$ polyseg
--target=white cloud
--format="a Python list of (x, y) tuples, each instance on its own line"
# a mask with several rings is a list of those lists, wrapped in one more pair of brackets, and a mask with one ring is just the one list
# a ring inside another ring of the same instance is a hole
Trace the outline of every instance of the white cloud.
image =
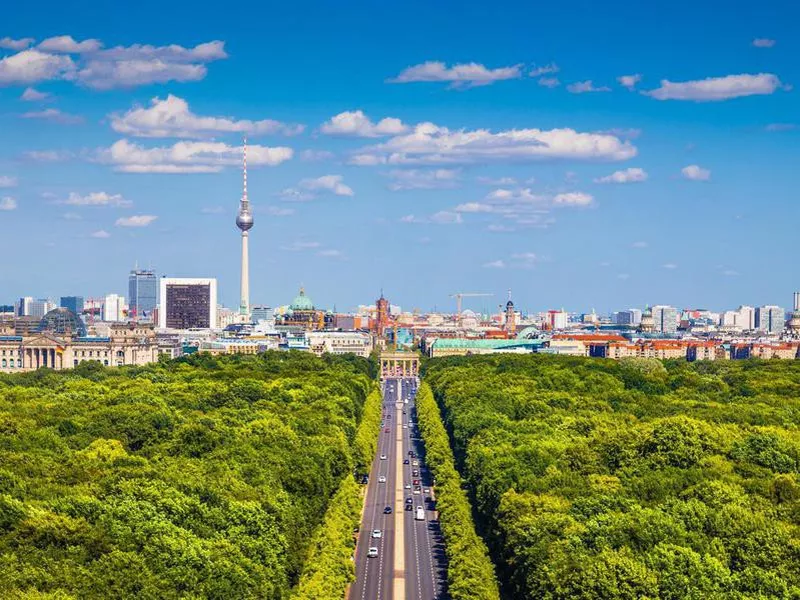
[(623, 141), (613, 135), (594, 133), (584, 133), (569, 129), (542, 130), (538, 129), (518, 129), (502, 131), (495, 133), (485, 129), (475, 130), (453, 130), (430, 123), (423, 123), (416, 126), (412, 132), (394, 137), (383, 143), (362, 149), (351, 159), (351, 163), (362, 165), (389, 164), (422, 164), (435, 165), (501, 162), (524, 162), (553, 159), (594, 160), (625, 160), (637, 155), (637, 148), (629, 141)]
[(616, 79), (620, 85), (629, 89), (633, 90), (637, 84), (641, 81), (642, 77), (641, 74), (633, 74), (631, 75), (626, 75), (620, 76)]
[(399, 119), (391, 117), (386, 117), (374, 123), (360, 110), (339, 113), (321, 125), (320, 130), (324, 134), (341, 136), (364, 137), (378, 137), (402, 134), (408, 131), (409, 127)]
[(31, 160), (39, 162), (55, 162), (67, 160), (73, 157), (72, 152), (61, 150), (47, 150), (41, 151), (33, 150), (24, 152), (25, 157)]
[(710, 170), (701, 167), (697, 165), (690, 165), (681, 169), (682, 176), (687, 179), (697, 181), (706, 181), (710, 179), (711, 175)]
[(0, 176), (0, 188), (6, 188), (15, 187), (18, 183), (17, 177), (7, 176)]
[(511, 186), (517, 184), (517, 180), (512, 177), (501, 177), (497, 178), (487, 177), (479, 177), (475, 180), (479, 183), (483, 185), (498, 186)]
[(267, 214), (274, 216), (281, 217), (293, 215), (296, 211), (294, 209), (272, 206), (267, 206), (266, 209)]
[(502, 269), (506, 267), (505, 261), (501, 260), (496, 260), (494, 261), (488, 262), (483, 265), (484, 268), (497, 269)]
[(560, 80), (556, 77), (543, 77), (538, 80), (538, 85), (549, 88), (554, 88), (560, 86), (561, 84)]
[(597, 183), (625, 183), (642, 182), (647, 180), (648, 175), (644, 169), (640, 168), (628, 168), (623, 170), (619, 170), (607, 176), (601, 177), (594, 180)]
[(334, 249), (325, 249), (318, 252), (317, 251), (317, 255), (322, 257), (337, 258), (342, 258), (343, 256), (342, 251)]
[(674, 270), (678, 268), (678, 265), (674, 263), (666, 263), (661, 266), (665, 269), (672, 270)]
[(763, 38), (757, 38), (752, 41), (752, 46), (759, 48), (772, 48), (776, 43), (775, 39)]
[(0, 198), (0, 211), (12, 211), (16, 209), (18, 205), (16, 199), (9, 196), (4, 197)]
[(498, 224), (490, 224), (487, 228), (488, 231), (498, 233), (508, 233), (516, 231), (516, 229), (512, 227), (506, 225)]
[(630, 278), (630, 275), (626, 273), (621, 273), (617, 275), (617, 278), (621, 280), (626, 280)]
[(553, 199), (553, 203), (557, 206), (587, 206), (593, 203), (594, 197), (590, 194), (579, 192), (570, 192), (566, 193), (558, 193)]
[(393, 191), (423, 189), (451, 189), (458, 186), (460, 171), (457, 169), (437, 169), (433, 170), (407, 169), (403, 170), (397, 169), (389, 172), (388, 177), (392, 180), (388, 187)]
[(617, 137), (628, 139), (633, 139), (638, 138), (641, 134), (643, 130), (636, 128), (612, 128), (610, 129), (597, 131), (596, 133), (616, 136)]
[(631, 244), (632, 249), (633, 248), (640, 249), (646, 248), (648, 247), (648, 243), (644, 241), (636, 241)]
[(105, 239), (110, 237), (110, 235), (107, 231), (103, 230), (98, 230), (91, 233), (89, 237), (100, 239)]
[(727, 269), (722, 271), (722, 274), (726, 276), (738, 276), (739, 272), (735, 270), (731, 269)]
[(31, 87), (27, 87), (23, 92), (20, 99), (24, 101), (34, 102), (38, 102), (46, 100), (50, 98), (51, 94), (45, 92), (41, 92)]
[(67, 212), (62, 215), (62, 218), (66, 220), (82, 220), (82, 218), (80, 214), (75, 213), (71, 212)]
[(72, 75), (75, 69), (75, 64), (69, 56), (57, 55), (45, 53), (35, 49), (29, 49), (4, 58), (0, 61), (0, 86), (5, 85), (31, 84), (43, 81), (66, 78)]
[(338, 196), (354, 196), (354, 191), (347, 185), (343, 183), (343, 176), (339, 175), (326, 175), (316, 178), (304, 179), (299, 184), (301, 188), (314, 192), (318, 191), (329, 192)]
[[(233, 146), (220, 142), (209, 142), (181, 141), (169, 146), (146, 148), (123, 139), (116, 142), (110, 147), (99, 152), (98, 161), (113, 164), (116, 171), (132, 173), (205, 173), (218, 172), (229, 166), (241, 166), (243, 146)], [(248, 145), (248, 166), (276, 166), (292, 158), (293, 149), (285, 147), (268, 147), (257, 145)]]
[(493, 206), (489, 204), (477, 202), (468, 202), (460, 204), (453, 209), (457, 212), (470, 213), (489, 213), (493, 212)]
[(771, 123), (773, 124), (769, 124), (765, 127), (765, 131), (772, 132), (791, 131), (797, 128), (797, 125), (792, 123)]
[(760, 73), (755, 75), (749, 74), (730, 75), (722, 77), (712, 77), (700, 80), (681, 82), (672, 82), (666, 79), (661, 81), (661, 87), (643, 93), (659, 100), (683, 100), (700, 102), (707, 101), (721, 101), (744, 96), (773, 94), (782, 84), (775, 74)]
[(246, 120), (237, 120), (227, 117), (209, 117), (199, 116), (192, 113), (187, 102), (183, 99), (171, 94), (166, 99), (152, 98), (149, 108), (137, 107), (130, 110), (123, 115), (115, 114), (110, 115), (112, 129), (120, 133), (140, 137), (166, 137), (205, 138), (221, 133), (231, 133), (261, 135), (266, 134), (296, 135), (302, 132), (304, 126), (288, 124), (268, 119), (256, 121)]
[(132, 206), (132, 202), (126, 199), (120, 194), (110, 194), (106, 192), (93, 192), (83, 195), (75, 192), (71, 192), (66, 200), (58, 202), (60, 204), (75, 206), (103, 206), (126, 207)]
[(532, 252), (525, 252), (519, 253), (512, 254), (511, 258), (515, 261), (515, 266), (522, 268), (532, 268), (541, 261), (540, 257), (536, 254)]
[(123, 217), (116, 220), (115, 225), (121, 227), (146, 227), (156, 220), (158, 217), (154, 215), (134, 215), (129, 217)]
[(605, 86), (595, 87), (591, 79), (581, 82), (576, 82), (568, 85), (567, 89), (570, 93), (579, 94), (583, 93), (606, 92), (611, 92), (610, 88)]
[(462, 224), (462, 218), (460, 214), (456, 212), (450, 211), (440, 211), (430, 216), (430, 222), (437, 224)]
[(29, 38), (13, 39), (9, 37), (5, 37), (0, 40), (0, 48), (7, 49), (15, 51), (19, 51), (23, 50), (27, 48), (35, 41), (34, 38)]
[(387, 80), (392, 83), (427, 82), (450, 82), (452, 88), (465, 88), (489, 85), (497, 81), (521, 78), (521, 65), (517, 65), (493, 69), (488, 69), (483, 64), (471, 63), (455, 64), (449, 68), (444, 62), (429, 61), (421, 64), (406, 68), (396, 78)]
[(49, 108), (44, 110), (27, 112), (22, 114), (21, 117), (27, 119), (37, 119), (44, 120), (60, 124), (69, 125), (84, 123), (83, 117), (62, 112), (58, 109), (54, 108)]
[(90, 52), (95, 52), (101, 48), (102, 44), (99, 40), (93, 39), (89, 39), (82, 42), (78, 42), (70, 36), (64, 35), (46, 39), (38, 44), (37, 48), (42, 51), (47, 52), (70, 54), (78, 54)]
[(534, 67), (529, 73), (529, 77), (540, 77), (544, 75), (553, 74), (558, 73), (560, 70), (556, 63), (552, 63), (538, 67)]
[(400, 222), (403, 223), (417, 223), (422, 222), (415, 215), (411, 214), (410, 215), (406, 215), (400, 218)]
[(315, 199), (316, 195), (310, 192), (300, 190), (296, 188), (286, 188), (276, 194), (277, 196), (281, 197), (284, 201), (291, 202), (305, 202)]
[(385, 157), (367, 154), (358, 154), (350, 157), (348, 164), (359, 166), (374, 166), (384, 164), (387, 162)]

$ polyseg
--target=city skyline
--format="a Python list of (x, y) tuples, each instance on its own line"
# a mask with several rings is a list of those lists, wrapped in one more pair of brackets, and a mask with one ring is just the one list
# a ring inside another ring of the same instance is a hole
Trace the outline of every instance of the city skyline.
[[(64, 7), (46, 2), (47, 10), (21, 6), (7, 16), (0, 34), (0, 123), (5, 135), (0, 167), (0, 249), (6, 257), (0, 283), (5, 299), (126, 294), (126, 275), (135, 261), (154, 265), (159, 276), (218, 278), (221, 303), (236, 309), (240, 303), (241, 236), (231, 227), (240, 203), (242, 136), (249, 137), (249, 196), (257, 226), (250, 237), (250, 304), (283, 305), (304, 285), (319, 306), (349, 310), (385, 290), (387, 298), (407, 309), (453, 311), (452, 292), (494, 292), (493, 302), (465, 302), (464, 308), (494, 310), (511, 286), (517, 308), (607, 312), (652, 304), (720, 310), (774, 304), (787, 308), (799, 274), (789, 247), (799, 212), (794, 201), (799, 117), (796, 99), (797, 8), (785, 2), (764, 3), (733, 18), (710, 7), (680, 2), (654, 26), (628, 2), (585, 9), (582, 19), (573, 19), (570, 8), (516, 6), (515, 17), (483, 13), (466, 3), (457, 28), (444, 8), (428, 8), (420, 21), (418, 3), (398, 9), (318, 6), (314, 19), (289, 6), (253, 8), (252, 25), (233, 13), (198, 18), (190, 34), (176, 31), (181, 4), (166, 8), (159, 22), (126, 13), (124, 26), (86, 24)], [(534, 33), (516, 23), (547, 22)], [(344, 39), (348, 27), (359, 32), (359, 42)]]

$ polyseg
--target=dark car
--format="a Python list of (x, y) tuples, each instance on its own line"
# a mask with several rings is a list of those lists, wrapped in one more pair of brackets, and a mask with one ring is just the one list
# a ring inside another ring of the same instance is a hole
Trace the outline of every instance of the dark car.
[(405, 465), (409, 464), (410, 461), (407, 459), (406, 458), (403, 462), (403, 464), (407, 464)]
[(366, 475), (362, 476), (361, 481), (362, 484), (367, 484), (368, 482), (368, 477), (369, 476)]
[(413, 504), (408, 504), (408, 502), (405, 506), (405, 511), (412, 511), (413, 509)]
[(384, 509), (383, 513), (386, 514), (391, 514), (392, 512), (392, 507), (390, 506), (386, 506)]
[(413, 504), (413, 498), (411, 497), (407, 497), (405, 501), (407, 505), (408, 504)]

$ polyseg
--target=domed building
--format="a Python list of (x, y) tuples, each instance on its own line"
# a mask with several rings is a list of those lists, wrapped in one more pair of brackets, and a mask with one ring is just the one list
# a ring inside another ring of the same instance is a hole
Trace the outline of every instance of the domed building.
[(655, 322), (651, 308), (648, 305), (642, 313), (641, 321), (639, 327), (639, 331), (643, 333), (652, 333), (655, 329)]
[(276, 326), (282, 326), (287, 328), (311, 330), (323, 329), (325, 327), (327, 316), (325, 311), (316, 309), (311, 298), (305, 294), (304, 288), (301, 287), (298, 294), (282, 315), (276, 319)]
[(62, 337), (86, 337), (86, 328), (83, 322), (79, 316), (71, 310), (63, 307), (59, 307), (46, 313), (39, 323), (38, 332), (43, 333), (48, 333)]

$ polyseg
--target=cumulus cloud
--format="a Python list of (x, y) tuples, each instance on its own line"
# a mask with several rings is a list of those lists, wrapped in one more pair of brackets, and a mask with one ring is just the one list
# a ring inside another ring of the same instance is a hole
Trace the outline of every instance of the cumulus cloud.
[(100, 239), (105, 239), (110, 237), (110, 235), (107, 231), (103, 230), (98, 230), (91, 233), (89, 237)]
[(556, 63), (551, 63), (541, 66), (537, 66), (533, 67), (529, 74), (530, 77), (540, 77), (545, 75), (558, 73), (560, 70)]
[(288, 124), (269, 119), (255, 121), (247, 120), (238, 120), (228, 117), (209, 117), (199, 116), (192, 113), (186, 100), (170, 94), (166, 99), (152, 98), (149, 108), (135, 107), (122, 115), (111, 114), (111, 126), (116, 132), (137, 137), (169, 137), (204, 138), (223, 133), (251, 134), (255, 135), (266, 134), (296, 135), (302, 132), (304, 126)]
[[(241, 166), (243, 146), (231, 146), (222, 142), (209, 142), (182, 141), (169, 146), (147, 148), (123, 139), (98, 153), (96, 160), (113, 165), (116, 171), (132, 173), (209, 173), (218, 172), (229, 166)], [(285, 147), (269, 147), (257, 145), (248, 145), (248, 166), (276, 166), (292, 158), (293, 149)]]
[(29, 38), (13, 39), (9, 37), (5, 37), (0, 40), (0, 48), (7, 49), (15, 51), (19, 51), (23, 50), (27, 48), (35, 41), (34, 38)]
[(590, 79), (582, 82), (576, 82), (568, 85), (567, 89), (570, 93), (579, 94), (584, 93), (607, 92), (611, 91), (609, 87), (604, 86), (596, 87)]
[(495, 178), (482, 176), (477, 178), (476, 181), (482, 185), (499, 186), (512, 186), (517, 184), (517, 180), (512, 177), (503, 177)]
[(641, 81), (642, 77), (641, 74), (633, 74), (631, 75), (626, 75), (620, 76), (616, 79), (620, 85), (629, 89), (633, 90), (637, 84)]
[(272, 216), (283, 217), (292, 215), (296, 212), (294, 209), (272, 206), (266, 206), (266, 213)]
[(538, 129), (519, 129), (502, 131), (495, 133), (485, 129), (475, 130), (453, 130), (430, 123), (420, 123), (410, 133), (393, 137), (383, 143), (360, 149), (351, 160), (351, 164), (364, 165), (388, 164), (397, 165), (426, 165), (468, 164), (497, 162), (526, 162), (553, 159), (596, 160), (625, 160), (637, 155), (637, 148), (629, 141), (623, 141), (612, 135), (596, 133), (584, 133), (569, 129), (542, 130)]
[(610, 129), (597, 131), (597, 133), (616, 136), (621, 138), (628, 139), (633, 139), (638, 138), (641, 134), (643, 130), (636, 128), (612, 128)]
[(18, 205), (16, 199), (9, 196), (4, 197), (0, 198), (0, 211), (11, 211), (16, 209)]
[(543, 77), (538, 80), (538, 85), (549, 88), (553, 88), (557, 87), (561, 84), (560, 80), (556, 77)]
[(391, 181), (388, 187), (393, 191), (423, 189), (451, 189), (458, 186), (460, 171), (457, 169), (436, 169), (432, 170), (412, 169), (396, 169), (391, 171), (387, 174)]
[(697, 181), (706, 181), (710, 179), (711, 175), (710, 170), (701, 167), (697, 165), (690, 165), (681, 169), (682, 176), (687, 179)]
[(384, 118), (377, 122), (371, 121), (361, 110), (341, 112), (321, 125), (320, 131), (325, 134), (339, 136), (366, 137), (378, 137), (402, 134), (408, 131), (409, 127), (399, 119), (391, 117)]
[(757, 38), (752, 41), (752, 46), (759, 48), (772, 48), (776, 43), (775, 39), (763, 38)]
[(8, 188), (15, 187), (18, 183), (17, 177), (8, 176), (4, 176), (0, 175), (0, 188)]
[(661, 87), (642, 93), (659, 100), (679, 100), (700, 102), (709, 101), (721, 101), (741, 97), (755, 95), (767, 95), (773, 93), (783, 85), (775, 74), (761, 73), (756, 75), (750, 74), (729, 75), (722, 77), (712, 77), (700, 80), (681, 82), (672, 82), (668, 80), (661, 80)]
[(44, 120), (60, 124), (69, 125), (79, 124), (84, 122), (83, 117), (62, 112), (61, 110), (54, 108), (49, 108), (41, 111), (32, 111), (24, 113), (21, 116), (26, 119), (35, 119)]
[(591, 194), (580, 192), (569, 192), (565, 193), (560, 193), (553, 197), (553, 203), (557, 206), (587, 206), (592, 204), (594, 199)]
[(281, 249), (288, 251), (298, 252), (301, 251), (313, 250), (317, 249), (321, 247), (321, 243), (314, 241), (294, 241), (293, 243), (287, 246), (282, 246)]
[(601, 177), (594, 180), (597, 183), (627, 183), (642, 182), (647, 180), (648, 175), (644, 169), (640, 168), (628, 168), (624, 170), (619, 170), (607, 176)]
[[(206, 63), (228, 57), (224, 49), (224, 42), (214, 41), (187, 48), (174, 44), (161, 47), (137, 44), (131, 46), (103, 49), (101, 41), (95, 40), (75, 41), (70, 35), (46, 39), (34, 49), (21, 44), (17, 53), (0, 60), (0, 85), (23, 85), (52, 80), (67, 80), (95, 89), (102, 90), (173, 81), (196, 81), (204, 78), (207, 72)], [(15, 41), (11, 39), (5, 47)]]
[(678, 265), (674, 263), (666, 263), (662, 265), (663, 268), (669, 270), (674, 270), (678, 268)]
[(0, 86), (7, 85), (32, 84), (53, 79), (63, 79), (73, 75), (75, 70), (75, 62), (68, 56), (45, 53), (35, 49), (28, 49), (6, 57), (0, 60)]
[(517, 65), (506, 67), (490, 69), (479, 63), (471, 63), (455, 64), (449, 68), (444, 62), (429, 61), (421, 64), (406, 68), (396, 78), (387, 80), (392, 83), (427, 82), (450, 82), (450, 88), (465, 88), (489, 85), (497, 81), (520, 78), (522, 74), (522, 65)]
[(316, 150), (308, 149), (301, 152), (300, 156), (301, 160), (308, 162), (312, 162), (328, 160), (334, 157), (334, 155), (332, 152), (323, 150)]
[(314, 192), (329, 192), (338, 196), (354, 196), (354, 191), (348, 185), (344, 184), (342, 175), (326, 175), (316, 178), (304, 179), (299, 184), (301, 188)]
[(51, 94), (45, 92), (41, 92), (31, 87), (25, 89), (20, 97), (21, 100), (31, 102), (40, 102), (46, 100), (50, 98)]
[(102, 44), (99, 40), (93, 39), (89, 39), (78, 43), (75, 39), (68, 35), (63, 35), (46, 39), (38, 44), (37, 48), (42, 51), (46, 52), (70, 54), (78, 54), (90, 52), (95, 52), (101, 48)]
[(23, 154), (25, 158), (38, 162), (57, 162), (67, 160), (74, 156), (71, 152), (63, 150), (34, 150), (30, 151), (27, 151)]
[(155, 221), (158, 217), (154, 215), (134, 215), (127, 217), (123, 217), (116, 220), (115, 225), (121, 227), (146, 227)]
[(493, 206), (490, 204), (478, 202), (468, 202), (457, 205), (454, 210), (457, 212), (470, 213), (489, 213), (493, 212)]
[(437, 224), (462, 224), (462, 216), (458, 212), (450, 211), (440, 211), (430, 216), (430, 222)]
[(344, 255), (342, 251), (335, 249), (325, 249), (318, 252), (317, 251), (317, 255), (321, 257), (334, 258), (343, 258)]
[(106, 192), (93, 192), (83, 195), (75, 192), (71, 192), (67, 199), (59, 202), (61, 204), (76, 206), (103, 206), (126, 207), (132, 206), (132, 202), (126, 199), (120, 194), (110, 194)]

